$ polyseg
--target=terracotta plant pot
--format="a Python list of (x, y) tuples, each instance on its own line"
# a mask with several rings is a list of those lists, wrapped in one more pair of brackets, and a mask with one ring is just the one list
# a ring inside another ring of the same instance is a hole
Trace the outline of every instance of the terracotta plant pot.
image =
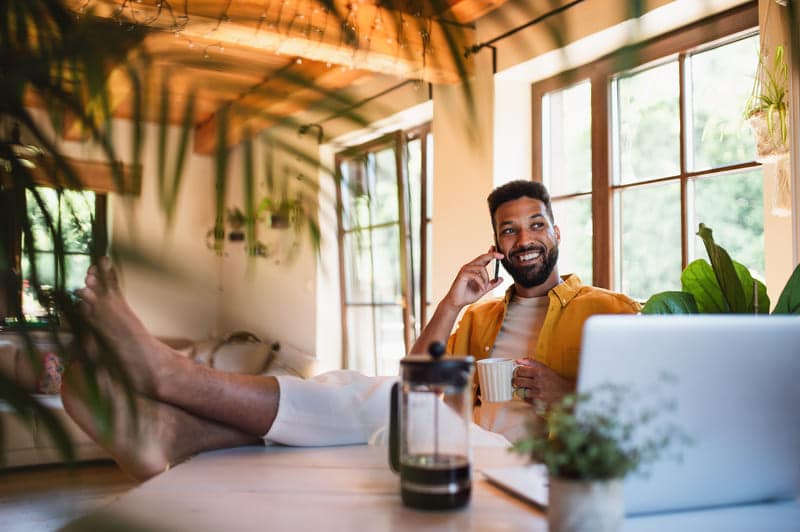
[[(763, 163), (774, 162), (789, 152), (788, 144), (782, 140), (780, 129), (780, 121), (777, 113), (773, 113), (772, 132), (768, 126), (767, 116), (764, 111), (752, 114), (748, 119), (748, 123), (753, 131), (756, 143), (756, 161)], [(790, 135), (787, 131), (787, 139)]]
[(547, 515), (550, 532), (615, 532), (620, 530), (624, 517), (623, 482), (621, 478), (607, 481), (579, 481), (550, 477)]

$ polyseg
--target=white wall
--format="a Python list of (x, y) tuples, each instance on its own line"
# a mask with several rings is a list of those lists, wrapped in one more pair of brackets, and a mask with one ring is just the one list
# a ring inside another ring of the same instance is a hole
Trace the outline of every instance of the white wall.
[[(205, 248), (204, 233), (213, 223), (213, 215), (209, 215), (213, 197), (212, 158), (190, 154), (185, 169), (185, 176), (176, 207), (173, 223), (169, 225), (159, 202), (157, 178), (157, 127), (151, 124), (146, 127), (144, 144), (141, 195), (134, 197), (109, 194), (109, 219), (112, 249), (117, 251), (115, 262), (120, 274), (125, 297), (150, 331), (163, 336), (206, 337), (216, 332), (217, 306), (217, 276), (214, 256)], [(128, 120), (115, 120), (113, 133), (117, 155), (128, 164), (132, 159), (130, 150), (131, 128)], [(89, 160), (106, 160), (100, 149), (87, 142), (57, 141), (66, 155)], [(169, 142), (176, 142), (179, 130), (173, 127), (169, 131)], [(48, 123), (43, 112), (33, 111), (42, 125)], [(56, 138), (51, 129), (46, 127), (51, 137)]]
[[(244, 329), (255, 333), (265, 339), (282, 343), (311, 354), (317, 349), (315, 333), (317, 316), (316, 296), (316, 254), (304, 232), (298, 239), (291, 229), (278, 230), (268, 228), (265, 221), (257, 226), (258, 238), (270, 247), (275, 247), (274, 253), (266, 258), (247, 258), (242, 243), (227, 243), (220, 270), (219, 330), (221, 334)], [(273, 153), (273, 168), (276, 178), (286, 177), (292, 190), (302, 189), (312, 196), (312, 204), (317, 195), (313, 189), (300, 185), (295, 178), (300, 172), (316, 183), (318, 178), (315, 168), (304, 163), (286, 151), (274, 148)], [(231, 153), (228, 170), (227, 206), (244, 207), (243, 172), (242, 168), (243, 150), (240, 145)], [(269, 192), (264, 182), (267, 162), (263, 143), (258, 139), (254, 142), (256, 199), (260, 199)], [(314, 136), (299, 137), (295, 129), (269, 132), (291, 145), (299, 153), (317, 152)], [(293, 242), (299, 242), (300, 246), (292, 258), (290, 249)]]
[(437, 303), (446, 293), (461, 266), (487, 250), (494, 243), (486, 198), (493, 188), (492, 173), (493, 150), (492, 127), (492, 105), (494, 89), (492, 78), (491, 54), (479, 54), (475, 59), (475, 79), (469, 84), (475, 106), (470, 110), (468, 103), (468, 94), (462, 86), (435, 86), (434, 91), (434, 191), (432, 259), (432, 298)]

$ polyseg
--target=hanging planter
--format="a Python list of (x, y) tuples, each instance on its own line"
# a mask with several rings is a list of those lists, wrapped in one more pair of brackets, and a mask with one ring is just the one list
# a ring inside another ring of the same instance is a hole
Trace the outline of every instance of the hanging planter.
[(778, 45), (775, 50), (772, 64), (767, 64), (762, 56), (759, 60), (758, 67), (751, 94), (747, 101), (745, 108), (745, 116), (753, 132), (756, 141), (757, 161), (764, 163), (777, 162), (781, 157), (786, 157), (789, 151), (788, 78), (788, 68), (785, 58), (784, 46)]
[[(753, 133), (756, 143), (756, 154), (755, 161), (762, 163), (774, 163), (783, 158), (788, 158), (789, 149), (788, 138), (788, 124), (783, 116), (782, 118), (776, 111), (766, 111), (762, 110), (753, 113), (749, 116), (748, 123)], [(786, 134), (782, 134), (776, 131), (776, 121), (779, 127), (785, 123)]]

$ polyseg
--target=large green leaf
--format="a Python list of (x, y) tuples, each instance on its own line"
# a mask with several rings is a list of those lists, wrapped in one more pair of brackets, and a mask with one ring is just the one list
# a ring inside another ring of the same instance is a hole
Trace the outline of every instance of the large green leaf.
[(704, 259), (697, 259), (688, 265), (681, 274), (682, 290), (693, 295), (700, 313), (727, 313), (731, 312), (729, 305), (723, 296), (712, 267)]
[(800, 264), (795, 269), (786, 285), (782, 291), (774, 310), (772, 314), (800, 314)]
[(649, 298), (641, 311), (642, 314), (694, 314), (699, 312), (698, 306), (694, 297), (691, 293), (679, 291), (669, 291), (656, 294)]
[[(752, 277), (748, 268), (737, 261), (733, 261), (734, 267), (742, 287), (745, 297), (745, 312), (750, 313), (765, 314), (769, 313), (770, 303), (766, 287), (762, 282)], [(757, 298), (757, 306), (756, 302), (755, 298)]]
[(728, 312), (741, 313), (747, 313), (749, 310), (746, 303), (745, 290), (742, 285), (732, 261), (726, 250), (719, 246), (714, 242), (711, 229), (701, 222), (697, 234), (703, 241), (710, 259), (712, 268), (722, 295), (728, 306)]

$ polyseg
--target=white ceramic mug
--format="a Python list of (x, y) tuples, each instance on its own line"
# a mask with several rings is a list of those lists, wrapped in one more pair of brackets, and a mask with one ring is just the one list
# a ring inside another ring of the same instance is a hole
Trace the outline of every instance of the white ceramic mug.
[(481, 400), (484, 402), (499, 402), (508, 401), (513, 398), (513, 391), (512, 380), (515, 368), (518, 366), (513, 359), (507, 358), (492, 357), (476, 361), (481, 393)]

